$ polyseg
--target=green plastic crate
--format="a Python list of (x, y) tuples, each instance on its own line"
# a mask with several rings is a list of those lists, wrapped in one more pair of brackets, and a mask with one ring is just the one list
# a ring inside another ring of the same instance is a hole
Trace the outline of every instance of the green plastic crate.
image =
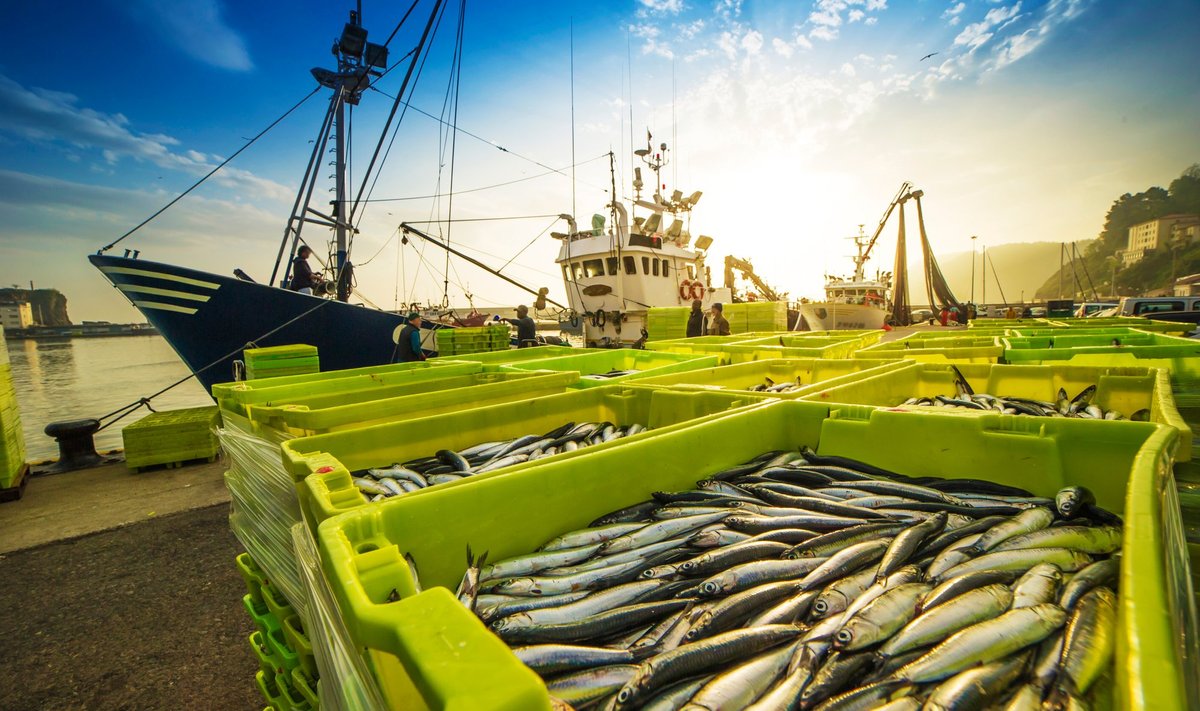
[[(606, 421), (621, 425), (643, 424), (651, 431), (547, 458), (572, 460), (609, 447), (624, 445), (657, 434), (657, 430), (701, 417), (709, 417), (761, 402), (761, 398), (721, 392), (680, 392), (652, 386), (608, 386), (423, 418), (291, 440), (282, 445), (284, 463), (297, 483), (302, 510), (313, 524), (330, 517), (365, 505), (364, 499), (352, 482), (350, 472), (428, 456), (439, 449), (460, 449), (484, 442), (549, 431), (567, 422)], [(440, 487), (473, 485), (491, 476), (498, 476), (532, 466), (543, 460), (536, 460), (409, 494), (417, 497)]]
[(312, 644), (305, 632), (299, 615), (293, 614), (282, 621), (282, 629), (287, 646), (297, 654), (299, 666), (306, 673), (314, 677), (318, 675)]
[[(475, 407), (560, 393), (579, 381), (579, 374), (573, 371), (471, 373), (396, 385), (387, 388), (344, 395), (333, 394), (301, 399), (287, 404), (266, 406), (252, 405), (248, 407), (248, 415), (259, 433), (278, 441), (291, 437), (303, 437), (404, 419), (457, 411), (467, 407)], [(381, 395), (368, 399), (362, 396)]]
[(385, 366), (376, 372), (360, 373), (360, 369), (324, 372), (310, 376), (299, 376), (259, 381), (248, 381), (215, 385), (212, 390), (222, 410), (245, 416), (249, 405), (286, 404), (297, 400), (327, 395), (348, 399), (356, 392), (362, 399), (370, 399), (374, 393), (396, 385), (432, 380), (458, 374), (481, 372), (484, 368), (476, 363), (452, 361), (438, 361), (434, 360)]
[(1111, 337), (1092, 335), (1065, 335), (1053, 337), (1053, 347), (1050, 347), (1050, 337), (1003, 338), (1005, 352), (1004, 359), (1010, 363), (1039, 364), (1066, 361), (1076, 365), (1154, 367), (1168, 369), (1175, 387), (1195, 387), (1200, 380), (1200, 341), (1153, 333), (1141, 333), (1121, 339), (1121, 346), (1113, 346)]
[(249, 594), (256, 603), (265, 603), (262, 597), (261, 586), (267, 582), (266, 575), (248, 553), (243, 552), (235, 558), (235, 564), (246, 585)]
[[(376, 674), (393, 709), (424, 703), (433, 708), (550, 708), (543, 683), (449, 593), (463, 576), (466, 546), (499, 560), (529, 552), (554, 535), (583, 526), (599, 515), (648, 498), (653, 491), (691, 488), (699, 478), (743, 462), (767, 450), (809, 445), (826, 454), (852, 456), (880, 467), (917, 476), (971, 476), (1023, 487), (1045, 497), (1070, 484), (1090, 486), (1102, 506), (1125, 512), (1126, 532), (1122, 561), (1116, 680), (1119, 708), (1176, 710), (1199, 703), (1195, 612), (1171, 463), (1177, 431), (1153, 423), (1133, 423), (1099, 437), (1087, 421), (996, 416), (923, 418), (910, 413), (851, 406), (836, 408), (803, 401), (774, 401), (713, 421), (703, 421), (570, 461), (549, 461), (505, 476), (401, 498), (325, 521), (318, 530), (322, 564), (354, 640), (377, 652)], [(425, 591), (415, 595), (404, 553), (418, 564)], [(413, 681), (424, 699), (403, 698), (398, 690)]]
[[(716, 390), (744, 394), (754, 397), (771, 397), (783, 399), (797, 399), (814, 388), (826, 386), (828, 382), (839, 382), (843, 379), (862, 377), (879, 369), (885, 370), (906, 367), (906, 362), (896, 360), (835, 359), (798, 358), (753, 361), (659, 376), (639, 380), (638, 384), (666, 386), (682, 390)], [(798, 381), (804, 386), (792, 392), (773, 393), (749, 390), (754, 386), (765, 382), (766, 377), (777, 383)]]
[[(1176, 407), (1168, 374), (1163, 369), (1126, 367), (1093, 367), (1066, 365), (1009, 365), (961, 364), (955, 366), (976, 392), (1000, 396), (1022, 397), (1052, 402), (1057, 401), (1057, 391), (1063, 387), (1072, 398), (1090, 384), (1098, 386), (1092, 402), (1105, 409), (1114, 409), (1126, 416), (1143, 409), (1150, 410), (1150, 420), (1173, 427), (1180, 432), (1176, 461), (1190, 461), (1192, 452), (1191, 431)], [(801, 399), (829, 403), (897, 407), (909, 398), (956, 394), (955, 373), (950, 364), (922, 363), (911, 362), (897, 369), (868, 371), (856, 379), (847, 378), (809, 388)], [(919, 407), (912, 407), (913, 412), (975, 416), (983, 411)], [(1125, 426), (1127, 422), (1092, 422), (1100, 427)]]
[[(544, 370), (577, 371), (581, 377), (577, 387), (588, 388), (619, 384), (661, 374), (665, 374), (718, 365), (722, 359), (716, 355), (695, 355), (627, 349), (588, 349), (575, 354), (537, 360), (511, 363), (504, 366), (503, 370)], [(610, 372), (614, 370), (637, 370), (630, 374), (609, 378), (590, 378), (586, 376)]]
[(262, 598), (270, 614), (280, 623), (276, 626), (282, 626), (282, 621), (294, 613), (294, 608), (280, 590), (275, 586), (268, 582), (261, 585)]
[(292, 670), (292, 685), (295, 690), (314, 711), (320, 708), (320, 702), (317, 687), (318, 681), (316, 676), (308, 673), (302, 667), (298, 667)]
[(1004, 352), (1004, 347), (996, 337), (979, 337), (964, 335), (964, 336), (933, 339), (925, 339), (908, 337), (863, 348), (854, 353), (854, 358), (900, 358), (925, 362), (982, 363), (997, 363)]
[(219, 444), (213, 430), (219, 420), (218, 408), (214, 406), (154, 412), (123, 428), (122, 435), (127, 467), (132, 471), (154, 465), (179, 463), (196, 459), (213, 459), (219, 450)]
[(264, 673), (272, 675), (282, 670), (282, 662), (275, 655), (273, 651), (267, 643), (261, 631), (256, 630), (247, 638), (255, 658), (259, 660), (260, 668)]
[(1055, 318), (1048, 323), (1057, 327), (1074, 328), (1093, 328), (1103, 326), (1124, 326), (1140, 330), (1181, 336), (1195, 330), (1195, 324), (1183, 322), (1162, 321), (1139, 316), (1133, 317), (1119, 316), (1106, 318)]
[(245, 349), (243, 353), (247, 379), (253, 379), (283, 375), (299, 375), (319, 372), (319, 357), (316, 347), (302, 344), (293, 344), (263, 348)]
[[(455, 358), (459, 362), (482, 363), (484, 371), (493, 371), (506, 364), (556, 358), (562, 356), (581, 353), (582, 349), (563, 346), (538, 346), (527, 348), (502, 350), (481, 353), (469, 354), (461, 358)], [(441, 358), (434, 358), (426, 362), (430, 363), (437, 363)]]
[(266, 639), (272, 629), (278, 629), (281, 623), (270, 611), (264, 602), (258, 601), (254, 601), (248, 593), (242, 600), (243, 605), (255, 626), (262, 635)]
[(281, 623), (280, 626), (274, 627), (264, 634), (264, 638), (273, 654), (280, 662), (284, 671), (289, 672), (299, 665), (299, 656), (296, 651), (289, 647)]
[(281, 692), (283, 708), (289, 711), (311, 711), (311, 707), (305, 698), (295, 687), (292, 674), (292, 669), (276, 675), (276, 685)]
[(255, 676), (256, 683), (261, 693), (268, 703), (270, 708), (278, 709), (287, 709), (286, 702), (282, 692), (276, 683), (275, 676), (265, 674), (263, 670), (259, 670)]

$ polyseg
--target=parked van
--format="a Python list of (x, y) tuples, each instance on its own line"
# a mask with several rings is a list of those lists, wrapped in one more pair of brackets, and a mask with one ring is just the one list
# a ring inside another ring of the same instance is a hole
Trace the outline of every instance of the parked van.
[(1133, 316), (1142, 315), (1149, 316), (1169, 312), (1183, 312), (1200, 311), (1200, 296), (1174, 296), (1170, 297), (1126, 297), (1121, 300), (1119, 313), (1124, 316)]

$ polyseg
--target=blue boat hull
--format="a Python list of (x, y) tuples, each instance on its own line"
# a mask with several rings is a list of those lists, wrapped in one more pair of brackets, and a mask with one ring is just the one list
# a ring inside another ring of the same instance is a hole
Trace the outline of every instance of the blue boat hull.
[(317, 347), (322, 371), (379, 365), (391, 362), (395, 356), (394, 332), (405, 323), (399, 315), (172, 265), (121, 257), (90, 255), (89, 260), (117, 287), (161, 334), (209, 392), (214, 383), (233, 381), (233, 360), (241, 360), (243, 348), (303, 343)]

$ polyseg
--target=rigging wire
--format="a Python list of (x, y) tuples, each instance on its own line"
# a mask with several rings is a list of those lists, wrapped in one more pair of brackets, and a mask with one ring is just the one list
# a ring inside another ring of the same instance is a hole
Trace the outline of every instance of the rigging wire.
[[(454, 58), (455, 64), (453, 75), (454, 96), (452, 107), (452, 128), (457, 125), (458, 112), (462, 73), (463, 40), (465, 21), (466, 0), (461, 0)], [(447, 208), (447, 226), (445, 236), (445, 242), (448, 247), (451, 242), (451, 235), (454, 195), (454, 184), (456, 160), (457, 132), (451, 129), (450, 134), (451, 151), (448, 207)], [(450, 268), (450, 254), (448, 250), (445, 255), (445, 267), (447, 278), (444, 282), (444, 290), (443, 301), (448, 307), (448, 273)]]
[(495, 217), (462, 218), (449, 219), (434, 219), (423, 221), (407, 221), (407, 223), (412, 225), (450, 223), (504, 221), (550, 218), (558, 219), (560, 215), (556, 214), (540, 214), (536, 215), (501, 216)]
[[(566, 166), (561, 169), (552, 169), (533, 175), (489, 185), (459, 190), (452, 194), (461, 195), (509, 186), (518, 183), (527, 181), (554, 174), (561, 174), (574, 166)], [(364, 199), (364, 203), (412, 201), (445, 197), (451, 193), (430, 194), (430, 195)], [(579, 162), (575, 166), (581, 166), (609, 156), (605, 153)]]
[(507, 261), (495, 271), (500, 272), (510, 264), (523, 253), (555, 225), (558, 222), (559, 216), (552, 216), (554, 219), (539, 233)]
[(227, 158), (169, 202), (137, 225), (98, 251), (98, 254), (102, 254), (156, 218), (187, 195), (252, 145), (260, 138), (277, 125), (317, 93), (321, 88), (319, 84), (309, 93), (281, 115)]

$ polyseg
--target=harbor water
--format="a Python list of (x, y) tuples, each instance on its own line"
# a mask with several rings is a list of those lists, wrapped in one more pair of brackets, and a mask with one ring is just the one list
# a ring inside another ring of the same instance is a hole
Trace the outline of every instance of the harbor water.
[[(28, 459), (35, 462), (58, 456), (55, 440), (43, 434), (45, 426), (51, 422), (84, 418), (98, 418), (154, 392), (188, 375), (187, 367), (160, 336), (130, 336), (125, 337), (48, 340), (7, 340), (14, 383), (19, 403)], [(156, 410), (185, 408), (214, 404), (201, 385), (192, 379), (155, 398), (152, 404)], [(98, 452), (122, 447), (121, 429), (149, 413), (144, 407), (98, 433), (95, 438)]]

